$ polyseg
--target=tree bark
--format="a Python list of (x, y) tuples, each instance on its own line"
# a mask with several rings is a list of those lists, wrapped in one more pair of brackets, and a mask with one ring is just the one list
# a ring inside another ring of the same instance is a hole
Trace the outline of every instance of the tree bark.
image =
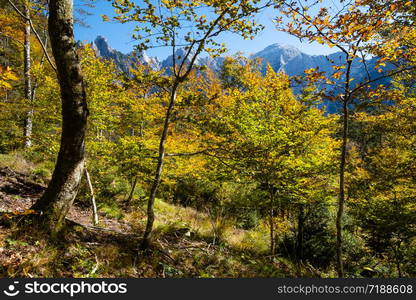
[(347, 65), (346, 70), (346, 77), (345, 81), (344, 94), (342, 98), (342, 135), (341, 154), (340, 158), (339, 181), (339, 192), (338, 209), (336, 219), (336, 229), (337, 233), (336, 250), (337, 258), (336, 267), (339, 279), (344, 277), (342, 254), (343, 243), (342, 234), (343, 227), (342, 222), (344, 212), (345, 198), (345, 171), (347, 155), (347, 147), (349, 124), (349, 110), (348, 106), (352, 95), (350, 90), (350, 86), (351, 72), (353, 62), (353, 58), (356, 52), (356, 49), (352, 57), (347, 53), (346, 62)]
[(154, 203), (156, 195), (157, 190), (160, 183), (162, 170), (163, 168), (165, 153), (165, 145), (168, 134), (170, 122), (171, 117), (176, 100), (177, 90), (179, 82), (175, 81), (172, 88), (170, 98), (168, 109), (167, 108), (164, 124), (163, 130), (161, 135), (159, 147), (159, 152), (156, 170), (155, 175), (151, 188), (147, 206), (147, 222), (141, 245), (141, 249), (145, 250), (149, 247), (153, 225), (155, 217), (154, 212)]
[(24, 125), (24, 144), (25, 148), (30, 148), (32, 144), (32, 140), (31, 138), (32, 134), (33, 120), (32, 86), (31, 79), (31, 47), (30, 40), (31, 34), (30, 17), (30, 13), (29, 4), (26, 2), (24, 6), (24, 12), (26, 19), (25, 23), (24, 38), (24, 92), (26, 101), (28, 106), (28, 110), (26, 114)]
[(64, 226), (66, 216), (78, 192), (80, 182), (84, 168), (85, 144), (85, 138), (88, 112), (83, 79), (73, 33), (73, 5), (72, 0), (49, 0), (49, 12), (48, 27), (52, 50), (57, 66), (58, 80), (61, 88), (62, 108), (62, 131), (60, 147), (58, 157), (51, 181), (42, 197), (32, 208), (41, 212), (46, 227), (54, 237)]
[(401, 264), (399, 258), (396, 259), (396, 265), (399, 279), (400, 278), (402, 278)]

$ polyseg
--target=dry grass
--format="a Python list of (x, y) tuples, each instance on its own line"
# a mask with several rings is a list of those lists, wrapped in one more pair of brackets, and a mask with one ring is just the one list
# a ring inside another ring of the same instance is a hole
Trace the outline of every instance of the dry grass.
[[(176, 206), (165, 202), (160, 199), (156, 199), (155, 206), (156, 219), (154, 225), (155, 233), (163, 234), (170, 231), (179, 230), (187, 233), (215, 243), (223, 243), (238, 251), (249, 251), (255, 253), (262, 254), (267, 253), (269, 246), (268, 226), (261, 222), (257, 227), (250, 230), (244, 230), (235, 227), (233, 220), (224, 217), (211, 214), (208, 212), (200, 212), (193, 208)], [(145, 219), (145, 215), (143, 209), (138, 208), (133, 212), (126, 215), (125, 220), (135, 225), (136, 228), (143, 228)]]
[[(203, 212), (170, 204), (158, 199), (155, 204), (156, 220), (152, 250), (144, 253), (137, 250), (146, 220), (146, 215), (143, 207), (136, 207), (133, 211), (127, 212), (118, 207), (107, 207), (101, 219), (103, 228), (93, 228), (83, 225), (85, 213), (89, 219), (86, 209), (77, 207), (77, 213), (71, 214), (71, 222), (62, 238), (58, 241), (49, 239), (47, 234), (32, 224), (31, 220), (17, 215), (6, 222), (0, 222), (0, 277), (218, 277), (272, 277), (292, 276), (285, 270), (291, 270), (278, 260), (272, 261), (266, 255), (269, 243), (267, 226), (262, 224), (251, 230), (235, 229), (233, 219), (227, 219), (221, 211), (216, 215), (209, 211)], [(33, 167), (22, 157), (16, 154), (0, 157), (1, 165), (21, 171), (28, 171)], [(12, 172), (8, 175), (11, 182), (20, 177), (25, 176)], [(23, 200), (19, 197), (14, 199), (14, 207)]]
[(17, 172), (28, 175), (35, 169), (35, 165), (24, 158), (22, 154), (18, 152), (10, 152), (12, 153), (4, 154), (0, 154), (0, 167), (7, 167)]
[(137, 247), (140, 239), (129, 234), (111, 233), (104, 231), (93, 231), (78, 225), (73, 225), (62, 239), (55, 241), (49, 240), (46, 235), (32, 226), (23, 228), (21, 222), (19, 226), (5, 227), (0, 228), (0, 277), (148, 277), (251, 277), (288, 276), (283, 271), (287, 268), (278, 261), (272, 262), (267, 257), (234, 250), (223, 245), (213, 245), (195, 237), (178, 236), (174, 232), (166, 233), (159, 232), (149, 253), (138, 252)]

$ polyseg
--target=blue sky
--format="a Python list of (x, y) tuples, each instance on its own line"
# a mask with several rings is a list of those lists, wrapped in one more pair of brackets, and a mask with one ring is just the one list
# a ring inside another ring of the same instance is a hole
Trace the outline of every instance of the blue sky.
[[(282, 32), (277, 32), (271, 20), (279, 13), (272, 9), (269, 9), (264, 11), (256, 17), (256, 20), (265, 25), (265, 30), (258, 34), (254, 40), (245, 40), (237, 35), (228, 33), (222, 35), (221, 41), (226, 43), (230, 54), (241, 52), (245, 54), (249, 54), (257, 52), (274, 43), (277, 43), (295, 46), (305, 53), (318, 55), (332, 53), (336, 50), (316, 43), (311, 44), (307, 43), (302, 43), (296, 38)], [(95, 2), (95, 8), (88, 9), (93, 15), (85, 17), (85, 22), (89, 25), (89, 29), (78, 25), (75, 26), (75, 35), (78, 40), (85, 42), (92, 42), (98, 34), (107, 38), (111, 47), (124, 53), (128, 53), (133, 49), (135, 42), (131, 37), (135, 25), (130, 23), (122, 24), (114, 22), (103, 22), (101, 15), (104, 14), (110, 16), (114, 16), (114, 11), (109, 2), (100, 0)], [(170, 54), (168, 49), (164, 48), (158, 48), (154, 49), (150, 49), (146, 52), (152, 56), (156, 56), (160, 59), (164, 59)], [(75, 7), (77, 7), (79, 0), (75, 0)]]

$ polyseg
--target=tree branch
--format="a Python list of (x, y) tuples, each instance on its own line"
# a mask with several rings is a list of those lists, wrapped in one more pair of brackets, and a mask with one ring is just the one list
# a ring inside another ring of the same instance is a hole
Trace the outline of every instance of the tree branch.
[(353, 89), (350, 93), (351, 94), (364, 87), (367, 85), (379, 80), (396, 75), (406, 71), (409, 71), (416, 70), (416, 67), (409, 67), (411, 68), (406, 68), (395, 71), (378, 77), (371, 80), (369, 80), (359, 85)]
[(57, 72), (56, 66), (53, 63), (48, 53), (46, 48), (41, 39), (39, 35), (34, 27), (32, 20), (24, 15), (16, 6), (11, 0), (8, 0), (9, 3), (18, 14), (24, 19), (29, 22), (31, 29), (34, 33), (43, 50), (48, 61), (54, 71)]

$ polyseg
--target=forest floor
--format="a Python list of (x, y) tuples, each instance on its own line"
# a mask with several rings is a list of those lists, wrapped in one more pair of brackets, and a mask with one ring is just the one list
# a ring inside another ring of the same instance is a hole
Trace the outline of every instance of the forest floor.
[[(305, 266), (300, 270), (286, 259), (277, 257), (271, 258), (265, 253), (257, 253), (245, 248), (237, 247), (238, 242), (233, 242), (254, 233), (230, 228), (227, 239), (213, 236), (212, 230), (195, 230), (191, 223), (208, 224), (207, 215), (188, 208), (176, 207), (158, 200), (157, 204), (158, 222), (156, 226), (151, 251), (139, 252), (138, 247), (145, 219), (143, 209), (127, 210), (122, 213), (123, 217), (113, 217), (104, 211), (99, 212), (100, 224), (93, 227), (90, 208), (75, 204), (71, 209), (67, 219), (68, 225), (63, 237), (57, 241), (49, 239), (47, 235), (33, 226), (24, 215), (30, 207), (42, 194), (46, 187), (33, 177), (6, 167), (0, 167), (0, 210), (2, 217), (0, 228), (0, 277), (264, 277), (321, 276)], [(183, 214), (193, 217), (193, 221), (175, 218)]]

